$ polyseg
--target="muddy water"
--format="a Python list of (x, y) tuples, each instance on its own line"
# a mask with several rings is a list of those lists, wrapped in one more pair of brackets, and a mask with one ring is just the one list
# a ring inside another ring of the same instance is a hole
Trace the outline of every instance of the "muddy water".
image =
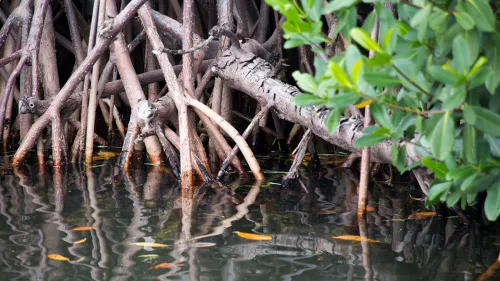
[[(286, 188), (279, 185), (281, 174), (275, 172), (266, 174), (268, 181), (263, 183), (254, 182), (251, 178), (243, 179), (226, 186), (203, 186), (195, 191), (192, 199), (182, 199), (178, 185), (166, 174), (150, 168), (125, 175), (110, 163), (81, 173), (72, 170), (64, 175), (40, 174), (31, 168), (3, 171), (0, 182), (0, 280), (286, 280), (474, 280), (496, 257), (500, 249), (499, 226), (475, 222), (465, 225), (452, 213), (443, 212), (433, 216), (408, 219), (412, 214), (425, 210), (418, 193), (400, 183), (390, 186), (374, 183), (370, 192), (367, 220), (357, 220), (355, 214), (356, 190), (355, 176), (345, 171), (329, 168), (320, 172), (302, 174), (302, 182), (308, 194), (299, 185)], [(372, 240), (361, 242), (332, 238), (343, 235), (363, 236)], [(148, 244), (137, 246), (135, 242), (157, 243), (169, 246), (161, 248)], [(242, 238), (236, 232), (266, 235)], [(81, 231), (75, 231), (75, 227), (88, 227)]]

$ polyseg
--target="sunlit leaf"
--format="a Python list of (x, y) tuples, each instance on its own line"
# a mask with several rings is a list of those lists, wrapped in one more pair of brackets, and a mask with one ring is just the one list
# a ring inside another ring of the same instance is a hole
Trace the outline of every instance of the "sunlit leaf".
[(371, 104), (372, 102), (372, 100), (367, 100), (363, 101), (353, 106), (357, 107), (355, 108), (361, 108), (359, 109), (366, 107), (366, 106)]
[(148, 268), (148, 270), (165, 269), (176, 267), (182, 267), (183, 265), (184, 264), (172, 263), (162, 263)]
[(81, 226), (73, 228), (74, 231), (86, 231), (95, 230), (95, 228), (91, 226)]
[(419, 212), (411, 214), (408, 218), (409, 219), (423, 219), (437, 215), (436, 214), (436, 212), (430, 211), (428, 212)]
[(336, 239), (352, 241), (363, 242), (370, 242), (375, 243), (380, 242), (379, 240), (375, 240), (365, 237), (358, 236), (354, 235), (343, 235), (339, 236), (333, 236), (332, 238)]
[(368, 50), (372, 50), (378, 52), (383, 52), (383, 51), (376, 41), (373, 40), (363, 29), (359, 28), (353, 28), (350, 32), (351, 37), (360, 45), (364, 48)]
[(328, 65), (330, 71), (332, 75), (336, 80), (339, 84), (345, 87), (352, 88), (353, 86), (351, 82), (350, 83), (349, 78), (347, 74), (338, 64), (333, 61), (330, 61)]
[(274, 239), (271, 237), (273, 236), (258, 234), (235, 231), (234, 233), (238, 235), (239, 237), (250, 240), (267, 241)]
[(57, 254), (49, 254), (47, 257), (50, 259), (61, 261), (68, 261), (69, 263), (70, 259), (64, 256)]
[(130, 244), (132, 245), (146, 247), (157, 248), (161, 248), (168, 247), (168, 245), (159, 243), (141, 242), (135, 242)]
[(88, 239), (84, 238), (83, 239), (73, 242), (74, 245), (80, 244), (85, 242), (85, 241)]
[(360, 59), (359, 60), (355, 62), (352, 68), (352, 70), (351, 77), (353, 82), (356, 83), (362, 70), (363, 66), (363, 61), (364, 60)]

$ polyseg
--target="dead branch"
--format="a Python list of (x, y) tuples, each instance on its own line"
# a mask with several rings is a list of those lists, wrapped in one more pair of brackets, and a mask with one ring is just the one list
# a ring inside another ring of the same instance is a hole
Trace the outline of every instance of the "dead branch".
[(146, 1), (147, 0), (132, 0), (112, 21), (104, 33), (101, 35), (103, 40), (99, 41), (82, 63), (74, 72), (63, 87), (59, 92), (47, 111), (35, 122), (23, 140), (12, 160), (13, 165), (18, 165), (23, 162), (32, 147), (35, 143), (37, 138), (47, 126), (51, 119), (55, 118), (65, 102), (76, 88), (83, 77), (97, 60), (104, 52), (114, 36), (116, 36), (127, 22)]
[[(231, 48), (222, 53), (220, 58), (217, 59), (212, 68), (212, 72), (223, 80), (225, 84), (235, 89), (246, 93), (264, 105), (271, 100), (273, 102), (275, 111), (278, 117), (311, 129), (314, 134), (331, 143), (343, 149), (361, 155), (361, 150), (354, 148), (353, 143), (362, 135), (363, 127), (363, 121), (356, 117), (342, 119), (338, 127), (333, 133), (329, 133), (324, 123), (324, 118), (328, 112), (326, 111), (315, 113), (313, 108), (307, 107), (296, 107), (291, 102), (293, 96), (300, 93), (299, 89), (295, 87), (272, 78), (273, 68), (271, 64), (255, 55), (242, 50)], [(373, 147), (372, 148), (372, 160), (377, 162), (386, 163), (391, 163), (391, 153), (392, 145), (391, 141), (385, 141)], [(403, 141), (407, 148), (407, 164), (411, 164), (419, 160), (419, 156), (416, 152), (413, 144)]]

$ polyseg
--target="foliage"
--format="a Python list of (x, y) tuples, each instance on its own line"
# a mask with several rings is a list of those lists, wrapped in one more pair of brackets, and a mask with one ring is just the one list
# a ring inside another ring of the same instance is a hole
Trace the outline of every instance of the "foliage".
[[(365, 106), (369, 103), (376, 125), (365, 129), (363, 136), (356, 141), (355, 146), (360, 147), (372, 146), (387, 139), (394, 140), (392, 161), (400, 171), (407, 171), (404, 148), (396, 147), (397, 140), (406, 139), (416, 144), (422, 157), (421, 164), (434, 172), (435, 178), (428, 194), (427, 205), (445, 202), (449, 207), (458, 204), (463, 208), (475, 202), (477, 193), (486, 191), (485, 214), (489, 220), (496, 220), (500, 215), (500, 85), (500, 30), (495, 1), (479, 0), (394, 0), (390, 1), (394, 11), (386, 7), (384, 0), (315, 0), (265, 0), (287, 18), (283, 26), (286, 49), (308, 44), (315, 54), (315, 75), (294, 72), (293, 76), (304, 93), (296, 96), (294, 102), (301, 106), (321, 106), (331, 109), (325, 120), (330, 132), (336, 128), (342, 112), (350, 105)], [(326, 46), (338, 42), (338, 36), (343, 36), (349, 43), (343, 52), (328, 57)], [(328, 35), (324, 34), (326, 20), (320, 16), (330, 16), (333, 12), (336, 29)], [(357, 15), (361, 12), (370, 12), (363, 18)], [(378, 33), (371, 35), (378, 23)]]

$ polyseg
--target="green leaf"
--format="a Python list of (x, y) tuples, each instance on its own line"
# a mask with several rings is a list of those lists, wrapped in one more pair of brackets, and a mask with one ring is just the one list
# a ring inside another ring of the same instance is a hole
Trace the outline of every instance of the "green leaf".
[(477, 178), (480, 174), (476, 172), (467, 177), (462, 183), (460, 187), (461, 191), (468, 193), (468, 192), (473, 184), (476, 184), (476, 180)]
[(435, 9), (429, 17), (429, 27), (437, 32), (442, 31), (440, 30), (447, 26), (446, 21), (448, 17), (448, 13), (438, 9)]
[(301, 73), (298, 71), (294, 71), (292, 75), (297, 82), (297, 84), (303, 91), (311, 93), (316, 93), (318, 88), (318, 85), (316, 81), (312, 75), (305, 73)]
[(462, 88), (452, 88), (452, 91), (450, 91), (450, 95), (447, 99), (443, 101), (443, 105), (442, 109), (445, 110), (449, 110), (454, 109), (458, 107), (463, 104), (466, 94), (465, 89), (461, 87)]
[(466, 178), (475, 173), (475, 170), (472, 168), (468, 166), (459, 166), (461, 167), (454, 168), (450, 170), (446, 176), (446, 180), (462, 180)]
[(475, 118), (475, 122), (473, 124), (477, 129), (491, 136), (496, 137), (500, 137), (500, 115), (497, 114), (487, 109), (481, 107), (475, 106), (471, 106), (474, 113)]
[(393, 57), (387, 53), (375, 53), (367, 62), (367, 64), (371, 67), (383, 66), (388, 65), (391, 63), (391, 58)]
[(301, 0), (302, 6), (306, 12), (309, 18), (314, 21), (319, 21), (321, 17), (322, 3), (322, 1), (312, 0)]
[(289, 39), (284, 43), (283, 48), (287, 49), (291, 49), (302, 45), (308, 43), (303, 39), (298, 39), (293, 38), (295, 39)]
[(368, 50), (370, 50), (382, 53), (383, 51), (379, 45), (370, 37), (370, 35), (360, 28), (352, 28), (350, 32), (351, 37), (360, 45), (364, 48)]
[(475, 163), (476, 161), (475, 149), (477, 141), (477, 132), (473, 125), (467, 124), (465, 124), (463, 132), (463, 154), (465, 159), (467, 163)]
[(480, 70), (483, 65), (487, 63), (487, 59), (484, 57), (480, 57), (472, 67), (472, 68), (469, 74), (469, 77), (472, 77), (476, 75), (479, 70)]
[(463, 114), (465, 122), (471, 125), (474, 125), (476, 121), (476, 116), (472, 106), (466, 103), (463, 107)]
[(330, 110), (325, 118), (325, 124), (329, 133), (333, 133), (337, 127), (342, 113), (342, 110), (340, 109), (336, 109), (334, 110)]
[(339, 84), (345, 87), (350, 88), (354, 88), (353, 84), (351, 83), (347, 74), (339, 65), (332, 60), (333, 61), (330, 61), (328, 65), (332, 75), (337, 81)]
[(486, 217), (491, 221), (495, 221), (500, 215), (500, 186), (499, 182), (495, 182), (488, 190), (487, 195), (485, 202), (484, 208)]
[(500, 158), (500, 139), (498, 138), (494, 138), (490, 136), (487, 135), (485, 136), (490, 146), (490, 150), (492, 155), (495, 157)]
[(427, 206), (432, 205), (440, 201), (439, 200), (439, 199), (442, 194), (446, 194), (452, 186), (452, 182), (442, 182), (444, 183), (434, 184), (432, 185), (429, 191), (428, 197), (426, 203)]
[(474, 20), (467, 12), (463, 11), (458, 11), (454, 13), (454, 14), (457, 21), (461, 26), (463, 29), (467, 30), (471, 30), (474, 26)]
[(326, 107), (331, 108), (344, 108), (357, 102), (360, 96), (359, 94), (352, 92), (343, 92), (345, 93), (341, 93), (334, 95), (335, 96), (329, 98), (326, 102)]
[(477, 178), (470, 184), (466, 184), (468, 185), (463, 188), (463, 190), (461, 186), (462, 191), (467, 193), (468, 194), (475, 194), (483, 191), (487, 189), (497, 180), (498, 176), (496, 175), (486, 175), (482, 173), (477, 176)]
[(490, 146), (488, 142), (484, 139), (480, 139), (476, 147), (476, 160), (478, 165), (480, 166), (486, 164), (491, 155), (490, 150)]
[(495, 75), (499, 73), (500, 73), (500, 48), (498, 47), (491, 47), (493, 48), (488, 48), (484, 51), (486, 51), (486, 55), (491, 65), (492, 69), (492, 75), (490, 75), (486, 81), (486, 86), (488, 90), (491, 94), (495, 94), (497, 88), (500, 83), (500, 75)]
[(392, 147), (391, 159), (392, 163), (400, 172), (404, 171), (406, 164), (406, 147), (407, 146), (403, 145), (399, 148), (398, 145), (396, 141), (394, 141)]
[[(358, 0), (333, 0), (333, 1), (329, 3), (325, 6), (323, 10), (323, 14), (327, 14), (338, 11), (347, 7), (357, 4), (360, 1)], [(316, 0), (317, 1), (321, 2), (322, 1)]]
[(350, 44), (347, 49), (345, 53), (345, 64), (347, 72), (350, 74), (353, 81), (355, 83), (353, 76), (354, 66), (358, 61), (363, 60), (363, 56), (359, 50), (354, 44)]
[(495, 28), (495, 16), (493, 10), (492, 10), (488, 0), (466, 0), (465, 3), (465, 8), (468, 12), (473, 18), (478, 29), (484, 31), (489, 32), (493, 32)]
[(434, 173), (437, 178), (441, 179), (445, 179), (448, 172), (448, 169), (444, 163), (440, 162), (433, 161), (431, 158), (427, 157), (423, 157), (421, 160), (422, 164), (427, 168)]
[(371, 114), (381, 127), (389, 129), (393, 127), (392, 126), (391, 120), (387, 111), (386, 107), (381, 105), (381, 104), (376, 103), (372, 103), (370, 107)]
[(463, 75), (467, 75), (467, 74), (472, 63), (470, 55), (470, 51), (468, 47), (468, 45), (465, 39), (464, 39), (461, 35), (456, 37), (453, 41), (452, 46), (452, 52), (454, 60), (455, 61), (456, 61), (458, 65), (457, 67), (458, 67), (457, 71)]
[(401, 82), (398, 78), (382, 72), (373, 72), (365, 71), (363, 75), (364, 80), (374, 86), (385, 87), (392, 87), (397, 86), (401, 84)]
[(311, 106), (318, 105), (323, 103), (323, 101), (320, 97), (310, 94), (298, 94), (293, 97), (292, 102), (293, 104), (298, 106), (302, 106), (306, 107), (307, 106)]
[(398, 30), (400, 36), (403, 37), (411, 31), (410, 25), (409, 27), (405, 22), (401, 21), (396, 21), (396, 23)]
[(434, 156), (439, 160), (445, 160), (446, 158), (452, 150), (455, 142), (455, 128), (454, 121), (452, 117), (452, 111), (448, 111), (444, 114), (443, 114), (433, 132), (431, 141), (432, 145), (431, 149)]
[(367, 133), (367, 132), (369, 128), (373, 129), (373, 127), (370, 127), (366, 129), (365, 128), (364, 135), (357, 139), (354, 144), (354, 147), (357, 148), (369, 147), (381, 142), (387, 139), (391, 138), (390, 130), (385, 128), (377, 128), (369, 133)]
[(460, 199), (462, 195), (462, 192), (459, 190), (455, 190), (451, 192), (450, 192), (448, 196), (447, 197), (446, 203), (449, 208), (453, 207)]
[(424, 7), (424, 8), (419, 10), (413, 17), (410, 22), (410, 25), (415, 28), (416, 26), (421, 24), (425, 21), (427, 21), (432, 10), (432, 6), (433, 5), (429, 4)]
[(354, 84), (355, 82), (355, 85), (358, 80), (360, 74), (363, 69), (363, 61), (364, 60), (360, 59), (353, 65), (351, 77)]
[(438, 66), (430, 66), (429, 68), (428, 66), (428, 71), (431, 76), (438, 81), (447, 84), (455, 84), (457, 80), (457, 76), (456, 76), (452, 73), (449, 71)]
[(394, 28), (390, 28), (387, 32), (384, 37), (383, 44), (383, 46), (387, 53), (392, 53), (392, 50), (396, 48), (397, 40), (398, 39), (397, 35), (394, 31)]

